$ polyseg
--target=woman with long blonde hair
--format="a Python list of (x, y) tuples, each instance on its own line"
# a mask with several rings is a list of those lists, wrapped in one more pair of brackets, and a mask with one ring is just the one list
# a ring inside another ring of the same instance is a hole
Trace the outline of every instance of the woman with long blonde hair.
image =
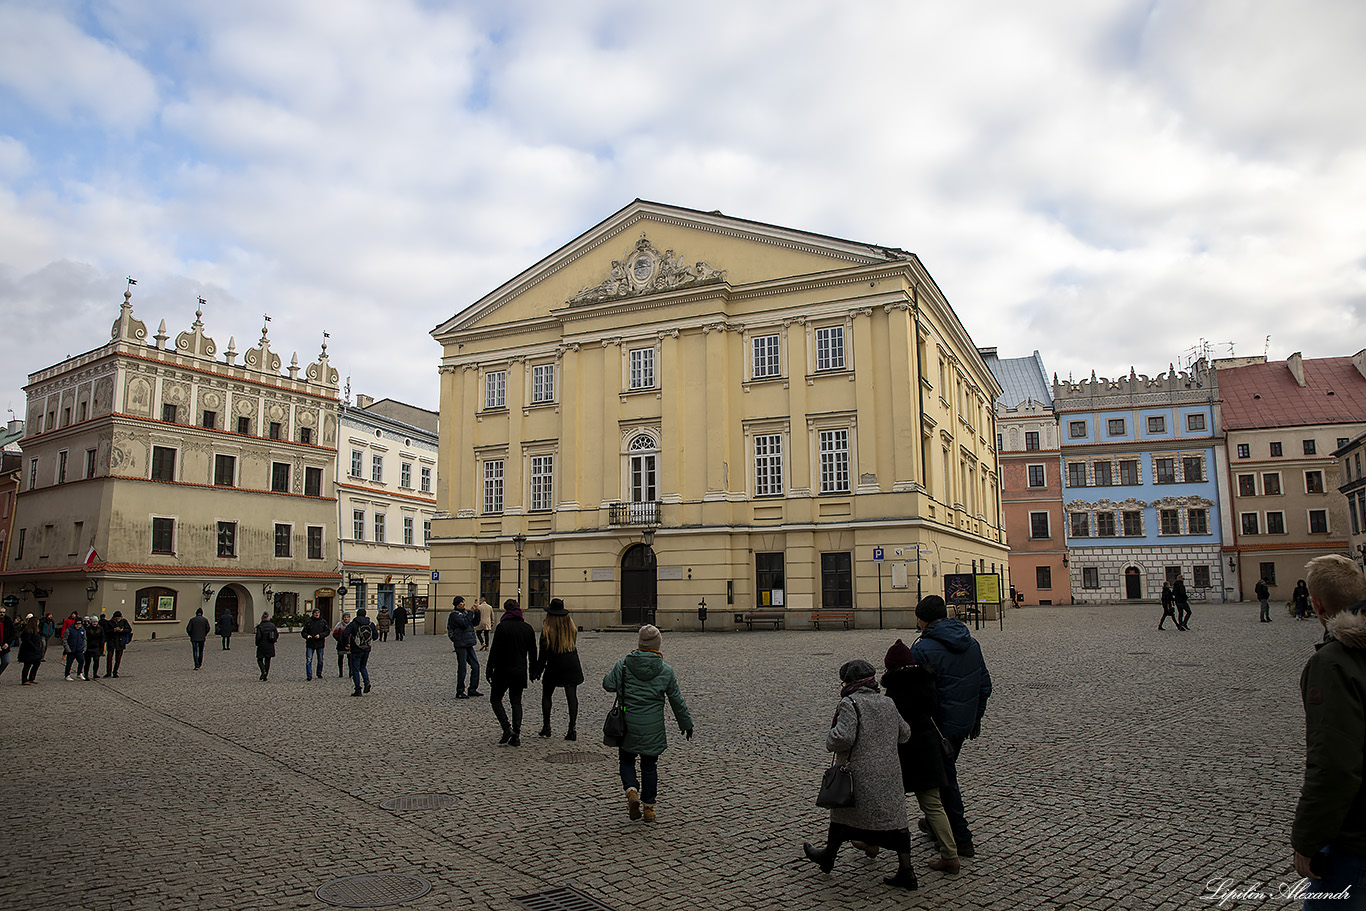
[(542, 627), (537, 661), (532, 673), (532, 679), (540, 678), (543, 686), (542, 697), (543, 728), (538, 732), (541, 737), (551, 737), (550, 722), (553, 690), (558, 687), (564, 688), (569, 718), (566, 740), (575, 742), (578, 710), (577, 687), (584, 679), (576, 646), (577, 627), (570, 617), (561, 599), (556, 598), (551, 601)]

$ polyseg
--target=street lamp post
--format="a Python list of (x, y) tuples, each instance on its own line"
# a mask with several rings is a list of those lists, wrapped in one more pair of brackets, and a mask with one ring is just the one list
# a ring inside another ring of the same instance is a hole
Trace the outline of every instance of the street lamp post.
[(517, 557), (517, 595), (519, 607), (525, 606), (522, 602), (522, 556), (527, 539), (524, 534), (518, 533), (513, 539)]

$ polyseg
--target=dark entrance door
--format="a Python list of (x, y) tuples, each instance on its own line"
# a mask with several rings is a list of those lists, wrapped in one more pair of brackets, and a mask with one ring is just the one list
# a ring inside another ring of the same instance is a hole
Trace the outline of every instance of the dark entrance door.
[(236, 590), (232, 587), (226, 585), (220, 588), (215, 604), (215, 621), (221, 618), (224, 608), (230, 609), (233, 616), (233, 631), (240, 631), (242, 627), (241, 622), (241, 614)]
[(501, 579), (501, 562), (496, 561), (481, 561), (480, 568), (480, 594), (484, 601), (494, 608), (495, 624), (501, 605), (499, 599)]
[(655, 556), (651, 548), (643, 544), (635, 544), (626, 551), (622, 559), (621, 606), (622, 625), (640, 625), (654, 622), (654, 612), (657, 594), (657, 580)]
[(1125, 569), (1125, 586), (1127, 599), (1138, 599), (1142, 597), (1142, 589), (1140, 573), (1137, 567), (1129, 567)]
[(330, 627), (333, 625), (333, 596), (316, 596), (314, 604), (315, 608), (320, 611), (322, 619), (326, 621)]

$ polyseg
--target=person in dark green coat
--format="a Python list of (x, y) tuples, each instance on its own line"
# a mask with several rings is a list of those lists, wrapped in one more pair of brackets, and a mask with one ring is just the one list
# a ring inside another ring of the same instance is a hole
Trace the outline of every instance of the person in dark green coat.
[[(655, 805), (658, 787), (658, 759), (667, 746), (663, 705), (667, 699), (680, 729), (688, 739), (692, 739), (694, 724), (673, 670), (661, 657), (662, 635), (654, 625), (644, 625), (639, 632), (637, 649), (619, 661), (603, 679), (603, 688), (609, 692), (622, 694), (622, 703), (626, 719), (626, 735), (619, 749), (620, 776), (626, 794), (629, 818), (656, 821)], [(640, 760), (640, 779), (636, 771), (637, 755)]]

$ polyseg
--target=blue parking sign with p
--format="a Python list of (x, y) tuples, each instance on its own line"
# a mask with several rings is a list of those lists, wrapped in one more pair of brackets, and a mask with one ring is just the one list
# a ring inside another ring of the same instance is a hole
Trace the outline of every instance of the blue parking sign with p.
[(873, 560), (876, 562), (883, 562), (885, 557), (885, 550), (881, 547), (877, 547), (873, 549)]

